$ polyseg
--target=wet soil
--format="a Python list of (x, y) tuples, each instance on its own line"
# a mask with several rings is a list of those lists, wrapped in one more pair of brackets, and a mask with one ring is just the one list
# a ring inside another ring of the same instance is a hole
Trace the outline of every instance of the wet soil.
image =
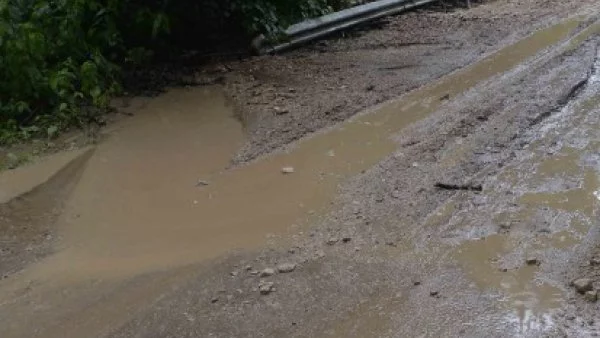
[(301, 49), (273, 57), (267, 56), (226, 64), (231, 71), (226, 77), (227, 92), (231, 95), (246, 126), (248, 141), (235, 156), (234, 161), (240, 163), (272, 151), (313, 132), (340, 122), (370, 107), (394, 98), (468, 64), (547, 25), (548, 21), (574, 14), (594, 2), (512, 0), (508, 1), (488, 1), (469, 10), (453, 7), (446, 12), (437, 7), (407, 13), (386, 19), (365, 29), (347, 33), (351, 38), (344, 36), (321, 41)]
[[(582, 121), (572, 116), (594, 116), (595, 106), (586, 105), (589, 96), (597, 95), (597, 88), (588, 80), (597, 56), (596, 24), (552, 52), (543, 55), (442, 105), (438, 113), (415, 124), (398, 139), (402, 145), (394, 154), (350, 182), (336, 202), (334, 210), (306, 233), (295, 236), (287, 251), (278, 245), (257, 255), (233, 258), (220, 273), (202, 272), (151, 310), (142, 314), (113, 336), (143, 336), (155, 332), (180, 336), (313, 336), (358, 337), (452, 336), (471, 337), (559, 336), (564, 329), (560, 314), (572, 293), (564, 276), (571, 267), (570, 256), (583, 246), (595, 221), (597, 174), (594, 164), (576, 161), (580, 174), (571, 178), (578, 183), (566, 189), (553, 187), (540, 199), (530, 197), (537, 177), (561, 175), (561, 165), (544, 171), (553, 158), (548, 149), (556, 149), (556, 158), (561, 159), (556, 137), (580, 134)], [(262, 297), (256, 290), (260, 280), (250, 272), (290, 261), (299, 265), (296, 272), (264, 278), (275, 283), (277, 291)], [(438, 181), (483, 184), (483, 193), (437, 190), (434, 185)], [(177, 313), (185, 314), (167, 326), (161, 326), (163, 319)], [(596, 329), (573, 329), (573, 335), (585, 337)], [(587, 84), (584, 93), (573, 94), (582, 81)], [(570, 195), (567, 205), (579, 205), (576, 209), (564, 207), (564, 194)], [(540, 264), (526, 263), (533, 255)], [(544, 160), (531, 155), (539, 152)], [(381, 110), (365, 117), (382, 114)]]
[[(424, 17), (489, 16), (540, 14), (539, 21), (518, 23), (515, 38), (538, 27), (542, 29), (484, 55), (471, 65), (428, 84), (262, 159), (230, 167), (234, 155), (238, 164), (289, 141), (278, 136), (278, 119), (295, 113), (257, 117), (240, 108), (240, 99), (230, 81), (224, 89), (233, 95), (237, 106), (229, 105), (221, 87), (177, 88), (155, 98), (135, 99), (122, 108), (134, 116), (108, 126), (93, 151), (48, 160), (46, 168), (31, 165), (8, 173), (20, 179), (2, 179), (4, 202), (0, 222), (11, 251), (2, 257), (0, 269), (8, 276), (0, 282), (0, 324), (6, 337), (156, 337), (404, 337), (408, 336), (441, 337), (589, 336), (596, 333), (594, 308), (568, 286), (573, 277), (596, 277), (596, 266), (579, 267), (596, 254), (598, 194), (597, 148), (599, 9), (586, 2), (560, 2), (552, 10), (535, 1), (490, 2), (469, 12), (421, 13)], [(257, 145), (253, 128), (272, 129), (276, 144)], [(281, 100), (279, 113), (304, 99), (285, 85), (290, 96)], [(324, 101), (338, 90), (317, 92), (324, 82), (317, 82), (311, 105)], [(236, 107), (245, 117), (249, 143), (244, 144), (244, 129), (234, 117)], [(310, 51), (304, 49), (285, 56), (248, 62), (272, 62)], [(335, 44), (358, 45), (368, 33)], [(444, 189), (451, 186), (482, 186), (471, 190)], [(243, 71), (233, 70), (228, 79), (246, 76)], [(441, 60), (461, 58), (457, 55), (436, 54)], [(298, 115), (301, 125), (316, 119)], [(569, 8), (574, 17), (559, 21)], [(394, 81), (410, 83), (412, 78), (401, 76)], [(378, 34), (398, 35), (384, 27)], [(477, 35), (476, 26), (469, 26), (468, 34)], [(319, 74), (315, 69), (305, 68), (305, 74)], [(315, 124), (323, 128), (335, 120)], [(299, 127), (296, 138), (308, 131)]]

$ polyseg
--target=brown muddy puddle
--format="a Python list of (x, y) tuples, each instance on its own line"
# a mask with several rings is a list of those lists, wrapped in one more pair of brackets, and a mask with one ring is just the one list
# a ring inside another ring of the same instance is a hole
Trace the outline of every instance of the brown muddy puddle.
[(62, 168), (79, 156), (83, 154), (88, 148), (62, 152), (40, 159), (34, 163), (29, 164), (22, 167), (17, 170), (10, 170), (3, 172), (0, 176), (0, 204), (5, 203), (16, 197), (24, 194), (47, 181)]
[(501, 263), (502, 257), (514, 249), (514, 243), (504, 235), (496, 234), (481, 239), (466, 242), (456, 249), (455, 258), (478, 288), (485, 290), (493, 290), (500, 293), (500, 307), (509, 310), (505, 318), (506, 322), (518, 324), (522, 333), (551, 324), (550, 310), (560, 308), (563, 304), (563, 295), (562, 290), (543, 281), (536, 279), (536, 274), (539, 268), (535, 266), (526, 265), (514, 268), (504, 268)]

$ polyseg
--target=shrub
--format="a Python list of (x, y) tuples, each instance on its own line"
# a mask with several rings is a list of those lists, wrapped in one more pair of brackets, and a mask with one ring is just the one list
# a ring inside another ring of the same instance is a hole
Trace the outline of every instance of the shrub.
[(297, 20), (322, 14), (347, 4), (345, 0), (208, 0), (201, 1), (181, 0), (45, 0), (0, 0), (0, 145), (35, 136), (51, 137), (68, 126), (85, 124), (94, 114), (107, 108), (110, 97), (120, 91), (119, 76), (121, 67), (133, 67), (152, 56), (169, 57), (173, 51), (191, 47), (217, 31), (229, 31), (248, 38), (258, 33), (275, 36), (286, 26)]
[(23, 134), (44, 132), (50, 136), (67, 125), (80, 123), (86, 106), (105, 107), (108, 103), (109, 96), (117, 91), (118, 87), (116, 79), (118, 67), (106, 58), (106, 53), (118, 46), (121, 42), (109, 10), (98, 2), (82, 0), (42, 1), (34, 0), (22, 0), (16, 1), (0, 0), (0, 85), (0, 129), (4, 131), (0, 136), (0, 142), (7, 142), (9, 137), (22, 126), (29, 126)]

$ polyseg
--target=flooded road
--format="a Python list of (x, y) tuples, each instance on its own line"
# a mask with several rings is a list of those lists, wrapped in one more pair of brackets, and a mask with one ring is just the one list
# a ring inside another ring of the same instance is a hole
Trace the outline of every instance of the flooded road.
[[(563, 40), (581, 21), (569, 20), (541, 31), (484, 59), (476, 64), (378, 109), (330, 131), (301, 142), (288, 153), (276, 155), (242, 167), (225, 170), (233, 153), (243, 141), (242, 130), (219, 88), (182, 89), (174, 90), (156, 100), (134, 103), (141, 106), (139, 113), (119, 127), (98, 147), (59, 222), (63, 239), (60, 252), (35, 269), (65, 277), (69, 275), (108, 277), (107, 274), (134, 274), (187, 264), (216, 256), (236, 248), (249, 248), (263, 243), (267, 234), (284, 231), (295, 222), (302, 222), (309, 212), (325, 208), (334, 195), (337, 185), (346, 178), (372, 166), (396, 148), (390, 137), (406, 126), (434, 112), (441, 104), (443, 95), (455, 96), (479, 82), (506, 71), (553, 43)], [(295, 174), (281, 175), (281, 168), (292, 166)], [(196, 186), (199, 180), (207, 180), (208, 186)], [(69, 257), (78, 257), (75, 263)]]
[[(345, 123), (301, 141), (282, 152), (236, 167), (230, 167), (231, 158), (244, 142), (244, 132), (220, 87), (178, 88), (154, 99), (135, 99), (127, 109), (135, 115), (114, 125), (87, 160), (55, 223), (58, 239), (53, 253), (3, 280), (0, 285), (0, 322), (7, 337), (37, 336), (50, 337), (102, 336), (133, 319), (138, 308), (148, 309), (165, 294), (172, 283), (185, 281), (193, 264), (205, 263), (238, 249), (255, 250), (264, 246), (269, 236), (295, 234), (327, 214), (341, 184), (374, 166), (397, 150), (398, 145), (393, 139), (399, 132), (441, 110), (449, 99), (467, 94), (470, 90), (518, 67), (551, 46), (564, 52), (577, 48), (600, 28), (598, 24), (576, 31), (586, 20), (575, 18), (550, 26), (467, 67)], [(550, 313), (563, 305), (565, 288), (538, 275), (543, 266), (522, 264), (531, 254), (545, 262), (548, 252), (576, 248), (594, 221), (598, 206), (598, 168), (594, 163), (598, 143), (568, 145), (549, 156), (545, 144), (552, 142), (539, 137), (540, 146), (518, 156), (521, 161), (503, 170), (495, 184), (503, 189), (485, 190), (482, 195), (499, 201), (479, 214), (503, 224), (539, 224), (541, 219), (561, 220), (565, 226), (557, 231), (549, 223), (549, 232), (532, 237), (531, 232), (489, 233), (477, 240), (474, 236), (461, 236), (458, 241), (420, 243), (439, 255), (426, 258), (459, 267), (480, 292), (498, 292), (500, 321), (517, 321), (523, 331), (543, 327), (551, 321)], [(44, 163), (0, 175), (4, 200), (33, 188), (30, 182), (42, 182), (76, 155), (67, 154), (55, 156)], [(368, 336), (371, 329), (385, 328), (393, 335), (393, 326), (387, 327), (385, 309), (401, 307), (409, 300), (400, 292), (393, 301), (364, 303), (355, 313), (382, 312), (362, 319), (368, 324), (363, 328), (349, 327), (349, 321), (336, 321), (338, 329), (328, 331), (327, 336)], [(448, 210), (429, 220), (428, 226), (451, 223), (466, 227), (482, 220), (476, 217), (466, 220), (467, 211), (454, 209), (454, 201), (448, 201)], [(590, 98), (573, 107), (569, 121), (582, 121), (597, 109), (597, 95), (586, 92)], [(521, 205), (508, 215), (500, 203)], [(452, 154), (441, 166), (451, 166), (461, 158)], [(35, 315), (37, 327), (26, 325)], [(293, 173), (282, 173), (284, 167), (293, 167)], [(278, 245), (288, 245), (290, 239), (286, 236)], [(548, 130), (548, 137), (565, 134)], [(594, 133), (594, 128), (586, 128), (586, 133)]]

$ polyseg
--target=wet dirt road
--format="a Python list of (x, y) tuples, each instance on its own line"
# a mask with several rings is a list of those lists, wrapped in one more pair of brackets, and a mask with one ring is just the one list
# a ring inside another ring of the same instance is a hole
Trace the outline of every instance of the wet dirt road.
[[(567, 278), (575, 272), (568, 263), (593, 242), (598, 204), (597, 125), (598, 121), (597, 37), (600, 26), (591, 12), (549, 26), (467, 67), (338, 126), (290, 146), (289, 150), (231, 169), (228, 162), (243, 143), (244, 134), (220, 88), (175, 89), (157, 99), (138, 99), (129, 108), (136, 116), (113, 126), (99, 145), (75, 162), (72, 185), (47, 183), (25, 195), (24, 203), (8, 202), (2, 212), (3, 223), (33, 228), (37, 223), (56, 223), (51, 255), (22, 259), (20, 272), (10, 271), (0, 283), (0, 324), (6, 336), (76, 337), (93, 336), (139, 337), (324, 336), (344, 337), (387, 336), (502, 336), (554, 334), (569, 330), (561, 314), (571, 298)], [(34, 204), (43, 210), (43, 199), (36, 196), (46, 196), (46, 209), (61, 209), (53, 218), (23, 219), (13, 216)], [(66, 160), (58, 158), (39, 174), (31, 168), (9, 174), (43, 181)], [(433, 188), (435, 183), (483, 184), (483, 191), (446, 191)], [(293, 264), (292, 272), (259, 277), (261, 269), (282, 263)], [(8, 198), (30, 189), (8, 178), (1, 193)], [(571, 331), (581, 337), (596, 331), (593, 323)], [(59, 208), (50, 196), (65, 196)], [(294, 173), (282, 174), (281, 167), (294, 167)], [(274, 282), (265, 293), (257, 289)]]

